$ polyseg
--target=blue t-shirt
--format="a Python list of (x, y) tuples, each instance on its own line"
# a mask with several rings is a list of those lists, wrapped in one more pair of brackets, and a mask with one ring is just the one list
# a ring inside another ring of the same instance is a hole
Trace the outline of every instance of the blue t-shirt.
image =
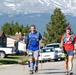
[(31, 31), (26, 37), (26, 41), (28, 44), (28, 50), (30, 50), (34, 51), (39, 50), (39, 41), (42, 40), (42, 37), (40, 33), (36, 32), (32, 33)]

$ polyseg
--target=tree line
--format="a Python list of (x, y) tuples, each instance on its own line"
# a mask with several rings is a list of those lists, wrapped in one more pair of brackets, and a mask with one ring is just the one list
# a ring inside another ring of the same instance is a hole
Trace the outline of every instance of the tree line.
[(29, 25), (23, 26), (25, 25), (20, 25), (18, 22), (14, 23), (13, 21), (10, 23), (6, 22), (2, 27), (1, 30), (4, 31), (5, 34), (10, 35), (15, 35), (16, 32), (21, 32), (22, 34), (23, 36), (25, 32), (25, 36), (26, 35), (30, 32), (30, 28)]
[[(66, 18), (62, 12), (60, 8), (55, 8), (53, 13), (50, 17), (50, 21), (47, 25), (46, 23), (46, 28), (47, 32), (44, 32), (43, 35), (44, 43), (45, 45), (49, 43), (59, 43), (62, 35), (65, 33), (65, 29), (67, 25), (70, 25), (68, 21), (67, 22)], [(23, 25), (19, 25), (18, 22), (14, 23), (13, 20), (11, 23), (7, 23), (9, 22), (5, 23), (2, 27), (2, 29), (6, 34), (11, 35), (13, 35), (17, 32), (21, 32), (22, 34), (26, 33), (26, 35), (30, 32), (30, 28), (27, 24), (25, 27)]]

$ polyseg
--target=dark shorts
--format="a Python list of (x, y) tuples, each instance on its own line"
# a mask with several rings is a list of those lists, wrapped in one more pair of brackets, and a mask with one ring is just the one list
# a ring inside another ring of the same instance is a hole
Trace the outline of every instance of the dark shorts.
[(74, 50), (64, 50), (65, 55), (66, 53), (66, 58), (68, 58), (70, 56), (74, 56)]

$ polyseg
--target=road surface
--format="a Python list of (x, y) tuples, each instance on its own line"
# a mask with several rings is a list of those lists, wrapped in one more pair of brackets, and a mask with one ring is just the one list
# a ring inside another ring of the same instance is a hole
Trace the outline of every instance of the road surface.
[[(58, 61), (56, 62), (47, 62), (42, 64), (42, 70), (41, 68), (41, 64), (39, 64), (39, 72), (36, 74), (32, 74), (35, 75), (65, 75), (64, 64), (64, 62), (62, 61)], [(0, 75), (29, 75), (29, 69), (27, 65), (14, 64), (12, 65), (6, 65), (0, 66)], [(76, 59), (74, 59), (74, 68), (73, 69), (74, 75), (76, 75)]]

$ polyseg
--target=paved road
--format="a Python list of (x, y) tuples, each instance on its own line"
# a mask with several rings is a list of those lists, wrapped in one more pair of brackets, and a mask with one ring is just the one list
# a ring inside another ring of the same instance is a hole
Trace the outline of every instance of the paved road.
[[(41, 70), (41, 66), (40, 68), (41, 64), (39, 64), (39, 72), (36, 74), (32, 74), (35, 75), (65, 75), (65, 73), (63, 72), (65, 72), (64, 68), (64, 64), (63, 61), (58, 61), (60, 62), (49, 62), (43, 63), (42, 68)], [(29, 75), (29, 70), (28, 72), (29, 69), (27, 65), (26, 66), (17, 64), (13, 65), (10, 65), (0, 66), (0, 75)], [(74, 70), (74, 75), (76, 75), (76, 59), (74, 59), (74, 67), (73, 72)]]

